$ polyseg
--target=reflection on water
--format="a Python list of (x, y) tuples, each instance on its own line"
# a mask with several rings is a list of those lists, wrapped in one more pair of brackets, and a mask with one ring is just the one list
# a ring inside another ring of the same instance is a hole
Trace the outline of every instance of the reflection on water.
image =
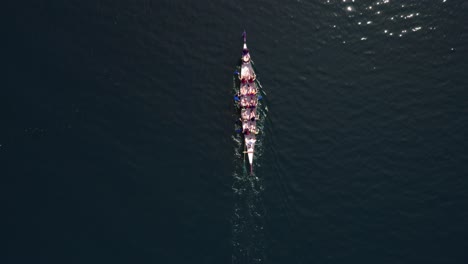
[[(384, 34), (390, 37), (403, 37), (409, 34), (419, 31), (432, 31), (438, 28), (436, 18), (438, 13), (445, 12), (444, 7), (450, 4), (444, 0), (430, 3), (418, 1), (404, 1), (406, 2), (385, 0), (370, 2), (366, 1), (348, 0), (334, 1), (328, 0), (323, 4), (336, 10), (330, 14), (343, 15), (349, 19), (348, 23), (351, 25), (350, 29), (359, 30), (365, 27), (366, 35), (357, 36), (358, 40), (367, 40), (375, 34)], [(337, 30), (341, 28), (336, 24), (332, 24), (331, 27)], [(345, 43), (351, 39), (341, 41)]]

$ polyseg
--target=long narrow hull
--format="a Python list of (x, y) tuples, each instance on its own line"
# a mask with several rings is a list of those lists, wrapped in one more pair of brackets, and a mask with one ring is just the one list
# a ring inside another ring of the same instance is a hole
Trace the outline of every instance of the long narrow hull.
[(256, 134), (258, 134), (257, 122), (258, 118), (257, 110), (259, 89), (255, 81), (257, 78), (251, 63), (249, 49), (248, 51), (244, 32), (244, 38), (243, 51), (241, 59), (240, 74), (239, 72), (240, 85), (238, 93), (239, 103), (241, 110), (242, 132), (244, 136), (244, 142), (246, 151), (251, 169), (251, 173), (253, 167), (256, 139)]

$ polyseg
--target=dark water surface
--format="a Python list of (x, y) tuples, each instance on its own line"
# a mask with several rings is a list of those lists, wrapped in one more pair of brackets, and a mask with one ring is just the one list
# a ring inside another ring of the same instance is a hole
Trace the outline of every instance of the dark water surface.
[[(3, 45), (4, 76), (2, 84), (0, 148), (3, 212), (3, 247), (0, 263), (445, 263), (468, 263), (468, 80), (468, 24), (466, 20), (468, 4), (461, 0), (415, 1), (351, 1), (143, 1), (81, 1), (71, 0), (8, 4)], [(232, 101), (232, 73), (241, 53), (241, 31), (247, 29), (248, 42), (265, 95), (255, 177), (248, 176), (243, 167), (241, 139), (234, 132), (235, 111)]]

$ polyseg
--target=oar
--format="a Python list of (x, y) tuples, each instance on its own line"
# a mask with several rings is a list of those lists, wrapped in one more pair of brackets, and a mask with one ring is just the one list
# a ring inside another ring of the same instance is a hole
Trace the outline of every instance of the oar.
[(241, 142), (244, 144), (244, 152), (243, 150), (244, 156), (244, 165), (245, 163), (245, 154), (248, 152), (245, 151), (246, 147), (247, 146), (243, 143), (245, 142)]

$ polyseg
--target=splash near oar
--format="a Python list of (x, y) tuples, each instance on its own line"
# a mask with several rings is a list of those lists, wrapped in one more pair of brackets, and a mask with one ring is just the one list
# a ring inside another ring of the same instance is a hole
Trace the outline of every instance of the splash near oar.
[(255, 149), (255, 145), (257, 141), (256, 136), (259, 132), (257, 125), (258, 115), (257, 110), (258, 102), (261, 98), (259, 88), (256, 81), (256, 75), (252, 63), (249, 50), (248, 50), (246, 42), (246, 31), (242, 35), (244, 41), (243, 46), (240, 67), (240, 71), (235, 71), (235, 73), (238, 77), (240, 82), (236, 90), (235, 100), (240, 110), (240, 119), (242, 123), (242, 127), (241, 128), (246, 149), (244, 153), (248, 154), (248, 158), (250, 166), (250, 173), (253, 174), (253, 166)]

